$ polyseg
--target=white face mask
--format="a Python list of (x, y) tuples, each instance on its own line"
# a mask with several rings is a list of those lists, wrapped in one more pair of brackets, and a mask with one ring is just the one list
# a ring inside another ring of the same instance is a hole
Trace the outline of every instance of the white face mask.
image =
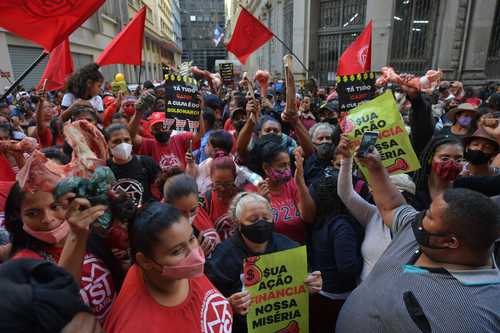
[(132, 149), (132, 145), (124, 142), (118, 145), (111, 149), (111, 152), (113, 156), (117, 159), (122, 160), (128, 160), (131, 155)]

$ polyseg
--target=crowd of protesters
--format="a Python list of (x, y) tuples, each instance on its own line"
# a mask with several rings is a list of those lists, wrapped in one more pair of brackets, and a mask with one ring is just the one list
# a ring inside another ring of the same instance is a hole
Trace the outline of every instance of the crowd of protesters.
[[(442, 81), (433, 89), (423, 92), (404, 84), (380, 87), (392, 91), (422, 167), (414, 173), (389, 176), (375, 149), (362, 158), (342, 131), (342, 116), (335, 87), (318, 87), (313, 84), (297, 93), (295, 106), (286, 105), (286, 83), (278, 78), (272, 80), (265, 96), (243, 84), (214, 90), (202, 80), (198, 96), (201, 107), (200, 126), (197, 132), (178, 132), (167, 126), (165, 86), (147, 81), (133, 91), (114, 93), (95, 64), (86, 65), (69, 78), (66, 91), (26, 91), (18, 89), (0, 104), (0, 237), (0, 326), (4, 332), (247, 332), (246, 315), (252, 306), (250, 294), (242, 286), (243, 259), (305, 245), (307, 249), (309, 274), (303, 282), (310, 293), (310, 332), (498, 332), (500, 328), (500, 278), (495, 241), (500, 238), (500, 215), (495, 196), (500, 194), (500, 87), (490, 83), (486, 88), (464, 87), (460, 81)], [(62, 195), (41, 186), (26, 191), (18, 176), (44, 178), (48, 174), (36, 173), (35, 152), (41, 152), (48, 162), (67, 168), (81, 152), (68, 137), (70, 123), (88, 123), (104, 136), (109, 159), (104, 162), (114, 177), (112, 199), (100, 201), (76, 188)], [(105, 232), (94, 226), (111, 211), (111, 226)], [(357, 170), (354, 159), (369, 171), (366, 178)]]

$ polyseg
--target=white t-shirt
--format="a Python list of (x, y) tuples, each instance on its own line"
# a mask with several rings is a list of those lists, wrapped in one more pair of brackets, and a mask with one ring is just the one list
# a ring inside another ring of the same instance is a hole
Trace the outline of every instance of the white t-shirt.
[[(95, 109), (99, 112), (103, 112), (104, 108), (102, 99), (99, 95), (95, 95), (97, 96), (92, 97), (89, 101)], [(66, 107), (68, 107), (72, 105), (76, 99), (74, 95), (71, 93), (66, 93), (63, 97), (61, 104), (61, 106)]]

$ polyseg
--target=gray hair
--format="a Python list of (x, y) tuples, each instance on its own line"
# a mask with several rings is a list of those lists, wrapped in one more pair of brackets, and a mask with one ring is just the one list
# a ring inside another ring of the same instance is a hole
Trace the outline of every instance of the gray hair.
[(271, 206), (268, 200), (264, 197), (257, 193), (251, 192), (241, 192), (234, 197), (231, 204), (229, 209), (229, 213), (233, 221), (240, 221), (241, 216), (248, 203), (253, 202), (264, 204), (271, 211)]
[(314, 137), (317, 132), (321, 130), (327, 130), (331, 132), (332, 134), (332, 136), (335, 131), (335, 128), (331, 124), (323, 122), (319, 122), (312, 126), (309, 130), (309, 134), (312, 140), (313, 139), (314, 141)]

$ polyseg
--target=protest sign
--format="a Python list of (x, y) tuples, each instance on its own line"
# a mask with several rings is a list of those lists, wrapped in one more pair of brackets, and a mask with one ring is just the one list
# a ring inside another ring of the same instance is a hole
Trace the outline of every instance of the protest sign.
[[(380, 132), (375, 146), (380, 154), (382, 162), (390, 174), (406, 173), (420, 169), (420, 164), (411, 144), (408, 133), (405, 128), (404, 123), (391, 91), (387, 91), (378, 97), (351, 110), (346, 118), (344, 126), (344, 131), (353, 142), (355, 146), (359, 145), (363, 133), (367, 131), (375, 131)], [(367, 176), (366, 170), (363, 166), (359, 165), (365, 176)]]
[(187, 126), (189, 131), (196, 131), (199, 127), (199, 120), (201, 111), (197, 95), (198, 90), (196, 80), (190, 77), (172, 74), (165, 75), (165, 98), (166, 116), (165, 125), (169, 130), (175, 123), (176, 131), (185, 131)]
[(308, 332), (308, 292), (304, 284), (304, 280), (307, 276), (307, 259), (305, 245), (294, 249), (248, 258), (244, 262), (244, 281), (245, 289), (249, 291), (252, 298), (252, 304), (247, 317), (248, 333), (304, 332)]
[(342, 112), (346, 112), (356, 107), (361, 104), (370, 100), (374, 97), (375, 89), (375, 74), (372, 72), (368, 72), (364, 73), (360, 73), (347, 76), (337, 76), (337, 86), (336, 90), (339, 98), (339, 110)]
[(219, 71), (224, 85), (228, 86), (232, 86), (232, 85), (234, 81), (234, 67), (233, 63), (220, 63), (219, 66)]

